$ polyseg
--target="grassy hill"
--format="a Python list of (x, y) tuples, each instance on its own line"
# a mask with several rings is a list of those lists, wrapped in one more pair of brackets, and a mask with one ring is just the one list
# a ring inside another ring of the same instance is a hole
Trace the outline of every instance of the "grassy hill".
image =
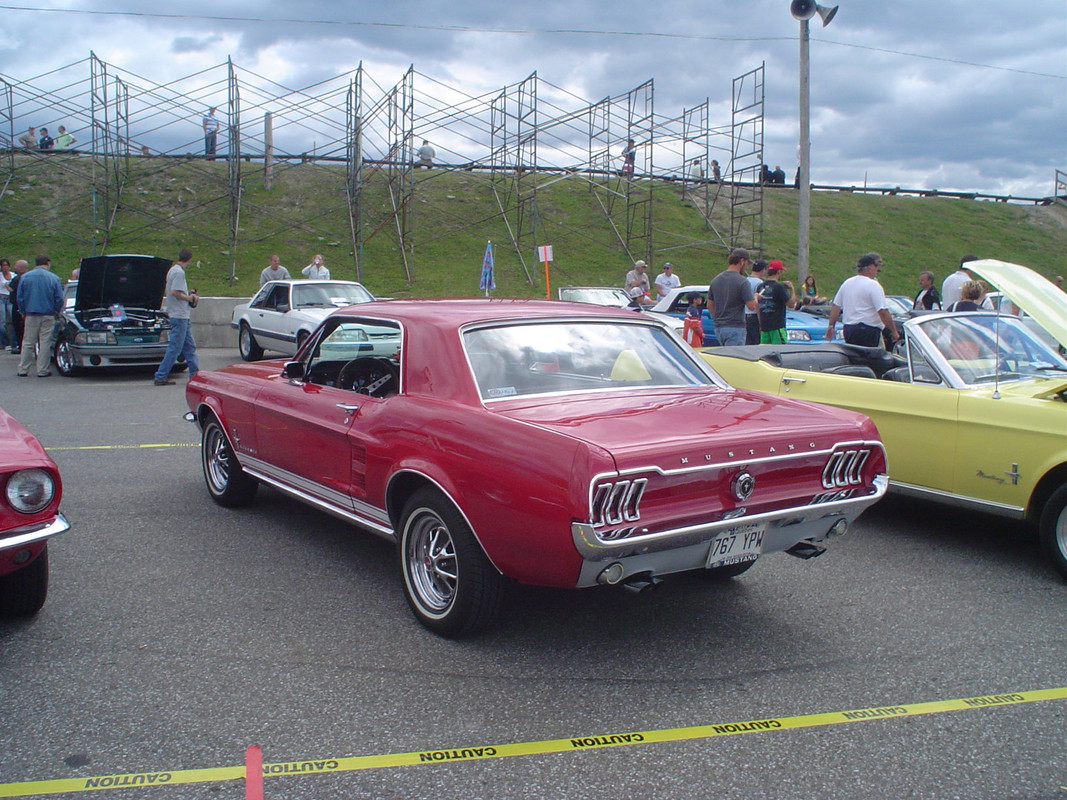
[[(63, 277), (104, 238), (108, 208), (114, 211), (105, 252), (138, 252), (173, 257), (181, 246), (191, 247), (195, 253), (190, 279), (203, 295), (246, 296), (254, 292), (259, 272), (275, 252), (295, 275), (317, 251), (323, 253), (334, 277), (356, 279), (343, 165), (299, 163), (278, 164), (270, 191), (265, 187), (262, 164), (242, 162), (242, 197), (236, 248), (236, 281), (230, 281), (230, 207), (226, 163), (153, 157), (132, 159), (120, 197), (103, 190), (103, 166), (86, 156), (55, 154), (48, 157), (18, 155), (0, 198), (0, 256), (31, 259), (38, 251), (50, 254), (56, 272)], [(494, 242), (498, 296), (535, 297), (545, 295), (544, 267), (534, 258), (534, 245), (552, 244), (551, 289), (567, 284), (620, 285), (631, 261), (622, 243), (627, 225), (623, 187), (616, 178), (594, 189), (580, 176), (524, 174), (519, 189), (524, 193), (539, 185), (536, 202), (525, 205), (523, 262), (513, 247), (500, 207), (511, 208), (506, 218), (515, 231), (517, 190), (511, 179), (494, 189), (488, 173), (444, 170), (417, 171), (406, 222), (412, 245), (404, 258), (399, 245), (398, 224), (385, 175), (367, 170), (363, 206), (363, 281), (376, 295), (417, 297), (477, 295), (481, 261), (487, 239)], [(812, 195), (810, 268), (825, 295), (852, 273), (857, 256), (874, 249), (886, 258), (881, 280), (890, 293), (913, 294), (918, 271), (929, 269), (942, 279), (965, 253), (1023, 263), (1048, 276), (1067, 274), (1067, 209), (931, 197), (925, 198), (821, 192)], [(649, 196), (653, 223), (653, 274), (669, 259), (685, 283), (706, 283), (725, 266), (730, 211), (724, 195), (711, 206), (711, 226), (676, 183), (637, 181), (633, 187)], [(787, 187), (765, 192), (763, 252), (795, 269), (797, 192)]]

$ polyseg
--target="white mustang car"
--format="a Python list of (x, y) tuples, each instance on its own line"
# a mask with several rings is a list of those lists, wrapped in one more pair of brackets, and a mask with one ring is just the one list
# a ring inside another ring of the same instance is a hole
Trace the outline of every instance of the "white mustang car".
[(265, 350), (275, 351), (284, 355), (293, 355), (324, 318), (337, 308), (374, 301), (375, 297), (357, 281), (280, 280), (266, 283), (248, 303), (237, 305), (233, 312), (231, 325), (238, 330), (238, 345), (241, 357), (246, 361), (254, 361), (262, 358)]

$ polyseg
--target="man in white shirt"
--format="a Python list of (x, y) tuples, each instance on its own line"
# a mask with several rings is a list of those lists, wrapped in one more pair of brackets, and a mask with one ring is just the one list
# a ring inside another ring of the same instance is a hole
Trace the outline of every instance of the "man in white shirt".
[(681, 286), (680, 278), (673, 272), (673, 265), (669, 262), (665, 262), (662, 267), (662, 273), (656, 277), (655, 282), (658, 298), (666, 297), (673, 288), (677, 288)]
[(942, 308), (946, 309), (960, 300), (960, 289), (964, 283), (974, 279), (972, 273), (963, 266), (967, 263), (978, 260), (976, 255), (966, 255), (961, 258), (957, 271), (949, 275), (942, 284), (941, 299)]
[(900, 339), (900, 335), (888, 310), (884, 291), (876, 279), (883, 266), (883, 258), (877, 253), (869, 253), (860, 257), (856, 265), (857, 273), (842, 284), (834, 298), (829, 319), (826, 340), (833, 342), (837, 320), (843, 316), (845, 343), (870, 347), (881, 347), (883, 329), (889, 329), (893, 343)]
[(428, 140), (423, 140), (422, 146), (418, 149), (417, 153), (419, 157), (419, 161), (418, 166), (428, 168), (432, 167), (436, 154), (435, 150)]
[(219, 121), (215, 116), (216, 108), (212, 107), (208, 111), (202, 118), (202, 125), (204, 133), (205, 155), (213, 160), (216, 153), (217, 135), (219, 128)]

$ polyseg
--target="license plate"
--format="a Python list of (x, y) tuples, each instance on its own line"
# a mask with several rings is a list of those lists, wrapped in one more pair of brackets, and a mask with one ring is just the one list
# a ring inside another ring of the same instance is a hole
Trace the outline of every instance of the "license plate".
[(765, 528), (758, 524), (750, 524), (731, 528), (720, 534), (712, 541), (705, 568), (712, 568), (755, 561), (761, 555), (762, 541)]

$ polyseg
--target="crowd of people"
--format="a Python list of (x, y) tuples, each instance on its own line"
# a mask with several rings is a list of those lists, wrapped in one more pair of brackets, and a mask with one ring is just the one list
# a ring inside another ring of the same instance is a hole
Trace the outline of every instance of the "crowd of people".
[[(881, 254), (872, 251), (858, 258), (855, 275), (845, 280), (831, 299), (820, 294), (815, 276), (808, 275), (798, 291), (784, 276), (786, 268), (782, 260), (753, 260), (748, 250), (736, 247), (728, 255), (726, 268), (712, 279), (707, 293), (706, 308), (713, 321), (716, 336), (722, 346), (788, 343), (786, 322), (787, 310), (820, 306), (827, 312), (826, 341), (834, 341), (840, 322), (845, 343), (872, 347), (891, 346), (902, 337), (877, 277), (885, 265)], [(911, 302), (913, 310), (958, 312), (992, 310), (986, 285), (966, 266), (978, 256), (964, 255), (957, 269), (945, 279), (939, 292), (935, 285), (936, 275), (927, 269), (918, 274), (918, 290)], [(646, 261), (638, 260), (627, 274), (623, 285), (633, 304), (646, 308), (683, 285), (671, 262), (663, 263), (662, 273), (651, 282)], [(687, 324), (690, 317), (698, 323), (702, 313), (703, 294), (690, 294), (684, 338), (696, 347), (703, 343), (696, 324)], [(1064, 278), (1056, 278), (1056, 285), (1063, 288)]]

